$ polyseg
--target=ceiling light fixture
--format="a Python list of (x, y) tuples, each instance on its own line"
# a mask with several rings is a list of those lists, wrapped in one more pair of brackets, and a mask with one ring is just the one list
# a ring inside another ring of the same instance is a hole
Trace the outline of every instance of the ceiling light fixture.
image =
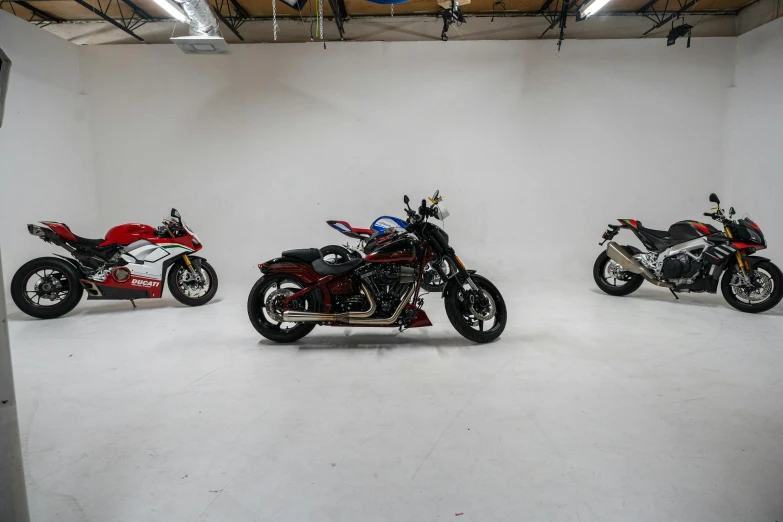
[(683, 22), (683, 24), (675, 27), (673, 26), (670, 32), (667, 37), (667, 46), (675, 45), (676, 40), (680, 37), (687, 36), (687, 48), (690, 48), (690, 42), (692, 26)]
[(188, 22), (188, 18), (178, 5), (176, 5), (173, 1), (169, 0), (154, 0), (156, 4), (166, 11), (170, 15), (177, 20), (184, 23)]
[(590, 17), (601, 9), (612, 0), (592, 0), (584, 9), (580, 9), (581, 17), (582, 19)]

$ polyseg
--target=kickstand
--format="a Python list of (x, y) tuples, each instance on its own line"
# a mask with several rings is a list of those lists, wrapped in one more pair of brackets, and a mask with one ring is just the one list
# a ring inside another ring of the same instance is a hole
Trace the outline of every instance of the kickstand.
[(677, 300), (679, 300), (679, 298), (675, 292), (674, 289), (670, 288), (669, 288), (672, 294), (675, 298)]
[(136, 305), (134, 300), (132, 298), (130, 301), (133, 306), (134, 309), (137, 308), (137, 305)]

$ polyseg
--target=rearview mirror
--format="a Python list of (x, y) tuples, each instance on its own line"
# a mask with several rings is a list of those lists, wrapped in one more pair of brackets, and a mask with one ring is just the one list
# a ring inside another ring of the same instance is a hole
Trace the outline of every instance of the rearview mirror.
[(736, 212), (733, 206), (729, 208), (729, 215), (732, 216), (736, 213)]
[(179, 212), (176, 209), (172, 208), (171, 213), (171, 217), (181, 220), (181, 216)]
[(407, 206), (409, 204), (410, 200), (408, 196), (406, 195), (404, 195), (404, 202)]
[(432, 199), (437, 202), (438, 200), (439, 194), (439, 190), (435, 190), (437, 191), (435, 192)]
[(709, 201), (718, 205), (720, 205), (720, 201), (718, 197), (715, 193), (711, 193), (709, 197)]

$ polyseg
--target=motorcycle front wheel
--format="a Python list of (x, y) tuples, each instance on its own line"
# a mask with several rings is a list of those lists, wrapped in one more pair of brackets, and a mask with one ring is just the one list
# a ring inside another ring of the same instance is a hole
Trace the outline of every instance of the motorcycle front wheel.
[(487, 300), (488, 305), (482, 308), (473, 299), (471, 303), (470, 295), (472, 291), (468, 285), (460, 285), (456, 280), (452, 280), (446, 290), (445, 300), (445, 307), (447, 315), (453, 327), (465, 338), (476, 343), (486, 343), (491, 342), (498, 338), (506, 328), (507, 314), (505, 302), (499, 290), (487, 279), (472, 273), (472, 280)]
[(206, 304), (215, 296), (218, 286), (218, 277), (213, 267), (205, 260), (201, 259), (199, 269), (202, 282), (199, 282), (184, 262), (185, 261), (179, 261), (170, 269), (168, 277), (168, 287), (174, 297), (180, 302), (189, 306), (200, 306)]
[(750, 313), (759, 313), (769, 310), (777, 305), (783, 297), (783, 274), (776, 265), (768, 261), (761, 261), (754, 266), (750, 275), (752, 287), (741, 286), (741, 273), (739, 267), (735, 264), (724, 273), (721, 282), (721, 291), (728, 304), (740, 311)]

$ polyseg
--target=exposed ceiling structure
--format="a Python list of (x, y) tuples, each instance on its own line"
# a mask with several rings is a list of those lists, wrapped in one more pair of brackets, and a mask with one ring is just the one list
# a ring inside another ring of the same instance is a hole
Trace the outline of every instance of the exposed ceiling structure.
[[(473, 0), (461, 8), (466, 24), (454, 23), (450, 29), (444, 25), (444, 9), (434, 0), (415, 0), (394, 4), (379, 4), (364, 0), (322, 0), (324, 21), (323, 40), (388, 41), (458, 39), (472, 40), (555, 38), (613, 38), (666, 37), (673, 27), (684, 23), (693, 26), (693, 37), (736, 35), (737, 14), (757, 0), (613, 0), (597, 14), (584, 21), (577, 21), (577, 14), (590, 0)], [(131, 43), (135, 42), (164, 43), (173, 35), (187, 34), (187, 26), (174, 20), (153, 0), (0, 0), (0, 7), (65, 38), (80, 44)], [(208, 0), (220, 20), (223, 35), (229, 43), (251, 42), (302, 42), (321, 39), (319, 24), (319, 0), (309, 0), (300, 12), (277, 0)]]

